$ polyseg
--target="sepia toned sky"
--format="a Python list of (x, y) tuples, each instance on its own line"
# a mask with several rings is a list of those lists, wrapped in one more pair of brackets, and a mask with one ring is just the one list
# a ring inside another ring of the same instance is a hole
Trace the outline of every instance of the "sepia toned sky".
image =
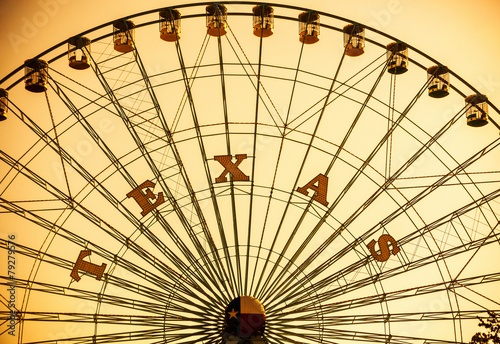
[[(497, 61), (500, 54), (500, 46), (497, 34), (500, 33), (500, 22), (497, 17), (500, 12), (500, 0), (444, 0), (440, 1), (422, 0), (372, 0), (350, 1), (326, 0), (290, 0), (276, 2), (304, 7), (334, 14), (379, 30), (395, 37), (422, 51), (447, 66), (481, 92), (487, 95), (492, 102), (500, 108), (500, 68)], [(53, 46), (98, 25), (144, 11), (186, 3), (196, 3), (200, 1), (186, 1), (144, 0), (140, 1), (98, 0), (0, 0), (0, 80), (28, 59)], [(0, 85), (0, 89), (9, 86), (10, 81)], [(65, 275), (61, 284), (67, 283), (69, 276)], [(454, 138), (462, 144), (462, 137)], [(4, 126), (4, 141), (7, 134)], [(494, 119), (500, 123), (500, 118)]]
[[(421, 50), (449, 67), (482, 92), (486, 93), (494, 103), (500, 103), (500, 69), (495, 62), (500, 52), (497, 35), (500, 31), (500, 22), (497, 17), (500, 12), (500, 2), (496, 0), (479, 0), (475, 1), (457, 0), (434, 1), (428, 0), (367, 0), (353, 1), (311, 0), (306, 2), (299, 0), (279, 1), (279, 2), (299, 6), (304, 6), (345, 17), (383, 31)], [(153, 0), (145, 1), (107, 1), (91, 0), (87, 1), (67, 0), (1, 0), (0, 5), (0, 74), (2, 78), (25, 60), (50, 47), (74, 35), (103, 23), (141, 11), (184, 3), (194, 3), (198, 1), (186, 1), (182, 2)]]

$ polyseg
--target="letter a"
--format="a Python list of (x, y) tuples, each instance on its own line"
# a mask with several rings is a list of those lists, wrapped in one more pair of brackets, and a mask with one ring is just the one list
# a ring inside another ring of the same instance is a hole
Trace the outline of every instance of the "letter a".
[[(327, 199), (328, 177), (322, 174), (320, 174), (303, 187), (298, 187), (297, 191), (307, 196), (308, 196), (308, 189), (312, 189), (315, 193), (312, 198), (313, 200), (317, 201), (325, 206), (329, 205), (328, 204)], [(316, 185), (317, 182), (317, 187)]]
[(233, 164), (231, 155), (218, 156), (214, 156), (214, 159), (222, 164), (226, 168), (221, 175), (215, 179), (216, 183), (226, 182), (227, 178), (226, 177), (227, 173), (231, 173), (232, 179), (234, 181), (248, 181), (249, 177), (242, 172), (242, 171), (238, 169), (239, 164), (245, 159), (247, 158), (247, 154), (238, 154), (234, 157), (236, 157), (236, 163)]
[[(153, 210), (165, 201), (164, 198), (162, 191), (158, 194), (158, 198), (153, 205), (148, 199), (156, 200), (156, 197), (149, 188), (154, 188), (155, 184), (151, 181), (147, 180), (136, 188), (127, 194), (127, 197), (133, 197), (142, 209), (141, 215), (144, 216)], [(144, 194), (142, 190), (146, 188), (148, 188)]]

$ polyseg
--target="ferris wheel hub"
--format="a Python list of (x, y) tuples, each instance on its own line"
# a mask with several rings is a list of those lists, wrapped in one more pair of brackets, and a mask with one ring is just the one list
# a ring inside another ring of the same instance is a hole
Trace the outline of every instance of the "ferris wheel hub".
[(263, 305), (255, 298), (251, 296), (240, 296), (231, 301), (226, 308), (225, 313), (225, 327), (223, 337), (228, 340), (237, 340), (241, 338), (249, 338), (258, 337), (263, 334), (265, 325), (265, 311)]

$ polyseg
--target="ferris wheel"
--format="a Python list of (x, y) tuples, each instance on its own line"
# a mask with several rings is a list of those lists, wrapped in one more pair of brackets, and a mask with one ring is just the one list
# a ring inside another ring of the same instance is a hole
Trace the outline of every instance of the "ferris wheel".
[(487, 97), (447, 67), (408, 43), (349, 19), (311, 9), (254, 2), (220, 2), (177, 5), (139, 13), (92, 28), (27, 60), (0, 82), (0, 194), (1, 251), (8, 267), (1, 272), (3, 338), (19, 343), (370, 343), (467, 343), (477, 330), (477, 317), (500, 311), (499, 225), (500, 209), (499, 111)]

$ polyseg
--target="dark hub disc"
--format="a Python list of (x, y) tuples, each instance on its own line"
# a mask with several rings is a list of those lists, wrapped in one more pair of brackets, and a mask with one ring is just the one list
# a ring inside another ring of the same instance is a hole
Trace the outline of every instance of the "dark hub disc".
[(256, 337), (260, 337), (264, 334), (265, 318), (265, 311), (263, 306), (256, 298), (249, 296), (240, 296), (230, 302), (225, 311), (225, 328), (223, 336), (226, 339), (236, 340)]

